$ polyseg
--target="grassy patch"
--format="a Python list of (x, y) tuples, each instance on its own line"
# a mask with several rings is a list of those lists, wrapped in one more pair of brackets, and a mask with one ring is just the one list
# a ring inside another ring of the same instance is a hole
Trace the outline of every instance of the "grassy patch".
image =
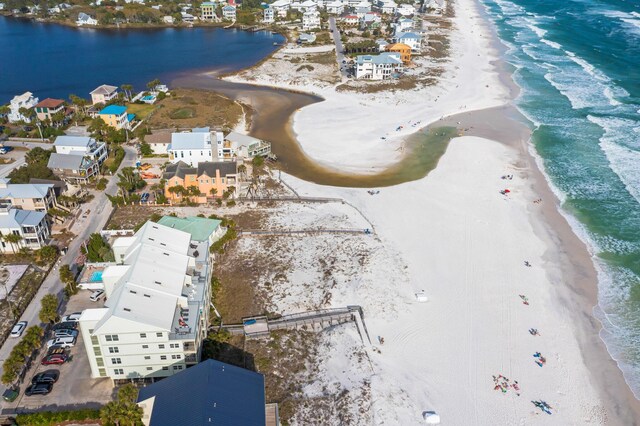
[(310, 65), (303, 65), (296, 69), (297, 73), (298, 72), (305, 70), (309, 71), (313, 71), (314, 69), (314, 67)]
[(143, 104), (127, 104), (127, 112), (136, 114), (136, 117), (140, 119), (145, 119), (157, 108), (155, 105)]
[(172, 119), (182, 120), (186, 119), (193, 118), (196, 116), (196, 112), (194, 108), (187, 107), (183, 107), (174, 110), (169, 113), (169, 117)]
[(336, 64), (337, 59), (334, 51), (329, 51), (331, 52), (327, 52), (315, 54), (309, 54), (307, 57), (307, 62), (325, 65), (332, 64)]

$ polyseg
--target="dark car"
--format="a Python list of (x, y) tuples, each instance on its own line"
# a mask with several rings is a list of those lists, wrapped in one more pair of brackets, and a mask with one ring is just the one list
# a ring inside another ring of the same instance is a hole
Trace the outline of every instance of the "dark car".
[(73, 330), (77, 329), (79, 323), (71, 321), (66, 321), (68, 322), (62, 322), (54, 325), (52, 328), (53, 331), (65, 329)]
[(53, 387), (53, 383), (39, 383), (37, 384), (33, 384), (28, 387), (25, 391), (25, 395), (27, 396), (36, 395), (45, 395), (50, 393)]
[(63, 364), (68, 360), (68, 356), (65, 354), (52, 354), (54, 355), (49, 355), (43, 358), (41, 362), (42, 365), (52, 365)]
[(45, 383), (54, 383), (58, 381), (59, 375), (59, 370), (47, 370), (47, 371), (39, 373), (32, 378), (32, 384)]
[(19, 396), (19, 389), (15, 388), (8, 388), (3, 392), (2, 397), (5, 401), (12, 402)]

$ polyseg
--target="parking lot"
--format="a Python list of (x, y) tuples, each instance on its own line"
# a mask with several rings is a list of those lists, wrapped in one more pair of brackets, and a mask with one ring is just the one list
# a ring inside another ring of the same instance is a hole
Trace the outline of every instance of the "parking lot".
[[(81, 336), (79, 335), (74, 347), (69, 350), (70, 360), (64, 364), (46, 366), (39, 364), (47, 351), (46, 346), (42, 349), (40, 354), (34, 362), (32, 369), (28, 372), (19, 397), (12, 403), (3, 403), (5, 409), (14, 409), (18, 412), (28, 412), (36, 410), (56, 410), (79, 408), (97, 408), (112, 400), (114, 389), (110, 379), (91, 379), (90, 367)], [(24, 391), (30, 383), (32, 377), (36, 374), (48, 370), (59, 370), (60, 376), (49, 395), (41, 395), (25, 396)], [(87, 308), (102, 307), (102, 302), (92, 302), (88, 299), (92, 291), (82, 290), (69, 300), (64, 315), (80, 311)]]

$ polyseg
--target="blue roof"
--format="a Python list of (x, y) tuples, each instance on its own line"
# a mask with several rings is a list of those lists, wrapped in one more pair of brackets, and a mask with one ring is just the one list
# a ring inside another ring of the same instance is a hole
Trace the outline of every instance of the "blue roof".
[(132, 122), (134, 120), (135, 116), (135, 114), (133, 113), (129, 113), (131, 114), (127, 114), (127, 121)]
[(254, 426), (265, 426), (265, 396), (263, 375), (224, 363), (209, 359), (174, 375), (140, 389), (137, 402), (141, 403), (150, 398), (155, 397), (149, 422), (153, 426), (200, 426), (204, 425), (231, 426), (239, 425)]
[(116, 105), (110, 105), (101, 110), (99, 114), (120, 115), (126, 112), (127, 108), (128, 107)]

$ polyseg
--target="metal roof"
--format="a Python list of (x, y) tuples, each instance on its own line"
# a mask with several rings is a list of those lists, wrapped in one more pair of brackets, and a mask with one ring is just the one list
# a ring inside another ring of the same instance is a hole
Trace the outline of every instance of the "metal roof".
[(0, 214), (0, 229), (17, 229), (23, 226), (36, 226), (44, 220), (46, 213), (42, 212), (24, 210), (13, 208), (11, 208), (5, 213)]
[(187, 232), (191, 235), (191, 239), (195, 241), (206, 241), (220, 227), (221, 221), (219, 220), (196, 217), (191, 217), (181, 218), (170, 216), (163, 216), (158, 222), (158, 223), (180, 231)]
[(90, 146), (93, 140), (91, 137), (83, 136), (73, 136), (63, 135), (57, 137), (54, 142), (53, 146), (57, 147), (62, 146), (69, 147), (67, 146), (78, 147), (86, 147)]
[(112, 93), (118, 90), (118, 88), (114, 86), (103, 84), (92, 91), (90, 94), (100, 94), (107, 95)]
[(171, 137), (171, 144), (169, 148), (171, 150), (180, 150), (203, 149), (211, 149), (211, 134), (207, 132), (185, 132), (183, 133), (173, 133)]
[(174, 375), (140, 389), (137, 400), (140, 405), (151, 405), (150, 426), (199, 426), (206, 425), (229, 426), (265, 426), (265, 401), (264, 376), (258, 373), (210, 359)]
[(99, 113), (101, 115), (120, 115), (125, 113), (128, 107), (116, 105), (109, 105), (101, 110)]
[(49, 159), (47, 167), (51, 169), (76, 170), (80, 169), (84, 158), (82, 155), (66, 154), (52, 153)]
[(53, 186), (52, 184), (8, 184), (6, 188), (0, 188), (0, 198), (20, 198), (24, 199), (31, 198), (44, 198)]

